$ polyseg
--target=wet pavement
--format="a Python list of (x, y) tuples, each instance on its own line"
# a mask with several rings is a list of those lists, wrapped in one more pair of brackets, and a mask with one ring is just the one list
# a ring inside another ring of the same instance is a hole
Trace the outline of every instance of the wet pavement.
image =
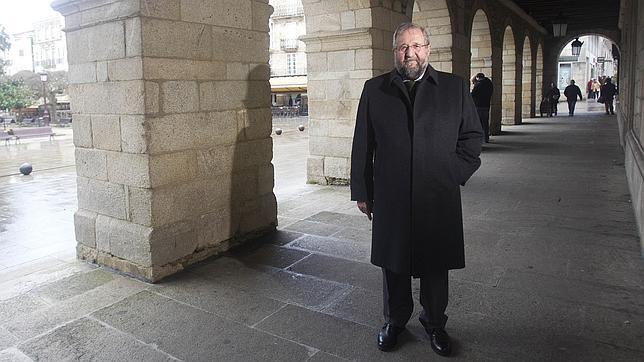
[[(280, 226), (278, 232), (221, 257), (206, 261), (153, 286), (73, 259), (73, 213), (75, 209), (75, 174), (71, 136), (58, 137), (55, 141), (35, 141), (2, 149), (0, 162), (0, 360), (237, 360), (242, 361), (439, 360), (416, 318), (411, 320), (397, 350), (386, 354), (377, 350), (374, 338), (382, 322), (380, 270), (369, 264), (370, 223), (357, 212), (346, 187), (328, 187), (306, 184), (307, 133), (292, 130), (274, 138), (274, 158)], [(454, 341), (457, 360), (579, 360), (644, 361), (644, 264), (629, 195), (615, 117), (603, 115), (599, 104), (581, 102), (574, 118), (560, 105), (559, 117), (527, 119), (524, 125), (504, 127), (503, 134), (484, 147), (482, 167), (463, 189), (463, 202), (467, 268), (450, 273), (449, 332)], [(33, 163), (35, 172), (29, 177), (13, 175), (24, 160)]]

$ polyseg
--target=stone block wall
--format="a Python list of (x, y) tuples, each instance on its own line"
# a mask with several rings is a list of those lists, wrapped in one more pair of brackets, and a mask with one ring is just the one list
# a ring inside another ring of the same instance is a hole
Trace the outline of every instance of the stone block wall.
[(308, 35), (301, 39), (306, 43), (307, 56), (309, 113), (309, 148), (310, 154), (307, 164), (307, 178), (309, 183), (329, 184), (344, 184), (349, 180), (351, 147), (357, 109), (364, 82), (373, 77), (391, 70), (393, 66), (392, 41), (393, 31), (400, 22), (409, 21), (400, 2), (396, 1), (383, 1), (377, 6), (371, 7), (370, 1), (344, 0), (303, 0)]
[(412, 21), (428, 29), (430, 36), (431, 45), (430, 64), (437, 70), (448, 72), (452, 72), (453, 68), (453, 36), (450, 12), (446, 1), (421, 0), (417, 0), (415, 3)]
[(521, 114), (522, 118), (528, 118), (534, 115), (533, 95), (533, 91), (532, 87), (533, 83), (532, 59), (530, 41), (528, 37), (525, 37), (523, 48), (522, 67), (522, 89), (521, 93), (522, 101), (522, 109)]
[(267, 1), (241, 0), (148, 1), (138, 0), (57, 0), (53, 6), (65, 16), (70, 70), (70, 93), (74, 118), (79, 209), (75, 218), (79, 258), (94, 261), (153, 282), (192, 263), (226, 249), (233, 243), (251, 234), (273, 228), (276, 224), (276, 201), (273, 192), (273, 181), (268, 42), (268, 18), (273, 11)]
[(638, 228), (643, 256), (644, 254), (644, 119), (644, 5), (637, 1), (625, 0), (620, 5), (620, 28), (622, 35), (621, 57), (619, 64), (619, 89), (620, 93), (617, 97), (617, 106), (618, 122), (620, 126), (620, 134), (625, 154), (625, 167), (633, 206)]
[(513, 30), (508, 26), (505, 31), (503, 43), (503, 53), (502, 57), (503, 61), (502, 78), (502, 84), (500, 89), (502, 90), (502, 116), (501, 120), (503, 124), (511, 125), (515, 124), (515, 118), (517, 79), (516, 75), (517, 71), (516, 62), (516, 50)]

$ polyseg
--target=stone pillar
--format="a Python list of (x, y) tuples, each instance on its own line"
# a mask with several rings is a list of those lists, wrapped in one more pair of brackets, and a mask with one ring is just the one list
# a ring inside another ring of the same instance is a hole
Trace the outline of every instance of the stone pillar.
[(502, 119), (503, 73), (503, 50), (502, 41), (499, 34), (492, 38), (492, 75), (491, 79), (493, 83), (494, 91), (492, 95), (491, 103), (490, 126), (490, 131), (491, 135), (501, 135)]
[(222, 251), (251, 234), (274, 228), (276, 224), (276, 203), (273, 191), (273, 179), (269, 71), (268, 64), (268, 19), (273, 9), (264, 1), (238, 0), (153, 1), (137, 0), (58, 0), (51, 5), (65, 16), (68, 49), (71, 105), (74, 113), (74, 137), (78, 183), (78, 210), (75, 216), (78, 258), (108, 266), (149, 281), (156, 281), (190, 264)]
[(309, 144), (310, 154), (307, 165), (307, 178), (309, 183), (330, 184), (345, 184), (349, 181), (351, 147), (358, 103), (365, 81), (373, 77), (393, 69), (392, 38), (393, 32), (398, 24), (409, 20), (400, 2), (383, 1), (379, 6), (369, 8), (369, 2), (359, 1), (325, 1), (303, 0), (306, 19), (307, 35), (301, 39), (306, 43), (307, 57), (309, 111)]

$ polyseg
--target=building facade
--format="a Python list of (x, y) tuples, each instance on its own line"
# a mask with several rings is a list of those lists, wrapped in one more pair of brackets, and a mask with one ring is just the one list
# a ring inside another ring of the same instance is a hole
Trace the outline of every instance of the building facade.
[(613, 77), (616, 75), (616, 65), (613, 58), (613, 42), (605, 37), (597, 35), (579, 37), (579, 41), (583, 42), (579, 56), (573, 56), (571, 43), (567, 44), (562, 50), (558, 62), (558, 89), (564, 89), (568, 85), (571, 79), (582, 89), (582, 93), (586, 93), (586, 83), (591, 79), (597, 79), (604, 76)]
[(306, 34), (306, 29), (303, 6), (301, 0), (272, 0), (268, 3), (273, 6), (274, 11), (269, 20), (270, 36), (270, 56), (271, 78), (270, 78), (273, 107), (303, 105), (306, 99), (307, 81), (307, 71), (306, 44), (298, 38)]
[(54, 16), (38, 20), (33, 23), (33, 30), (11, 34), (10, 37), (11, 47), (8, 51), (4, 52), (3, 59), (7, 62), (5, 68), (5, 72), (10, 75), (26, 70), (31, 71), (36, 73), (68, 70), (67, 53), (65, 33), (63, 32), (64, 20), (63, 16)]

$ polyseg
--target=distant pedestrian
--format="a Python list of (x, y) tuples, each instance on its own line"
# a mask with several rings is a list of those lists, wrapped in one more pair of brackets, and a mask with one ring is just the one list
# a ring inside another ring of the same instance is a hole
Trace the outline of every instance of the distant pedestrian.
[(594, 98), (593, 95), (592, 84), (593, 86), (593, 81), (591, 78), (587, 83), (586, 85), (587, 99), (591, 99)]
[(554, 115), (552, 114), (557, 115), (557, 111), (558, 101), (560, 97), (560, 93), (559, 89), (555, 86), (554, 82), (550, 82), (550, 89), (546, 92), (546, 97), (549, 101), (550, 105), (550, 109), (549, 116)]
[(564, 91), (564, 95), (565, 95), (567, 100), (569, 112), (569, 116), (573, 116), (574, 114), (577, 97), (578, 96), (580, 100), (583, 100), (582, 95), (580, 88), (576, 85), (574, 80), (570, 80), (570, 85), (567, 86)]
[(596, 99), (599, 97), (599, 93), (600, 91), (601, 85), (597, 79), (593, 79), (593, 89), (594, 97), (592, 97)]
[(473, 78), (472, 82), (474, 86), (471, 93), (485, 136), (485, 143), (488, 143), (490, 138), (489, 117), (491, 97), (493, 92), (493, 84), (491, 80), (484, 75), (484, 73), (479, 73)]
[(608, 114), (615, 115), (614, 110), (613, 101), (614, 97), (617, 93), (617, 90), (615, 86), (612, 82), (610, 77), (605, 78), (605, 84), (601, 86), (601, 97), (603, 97), (605, 109), (607, 116)]

